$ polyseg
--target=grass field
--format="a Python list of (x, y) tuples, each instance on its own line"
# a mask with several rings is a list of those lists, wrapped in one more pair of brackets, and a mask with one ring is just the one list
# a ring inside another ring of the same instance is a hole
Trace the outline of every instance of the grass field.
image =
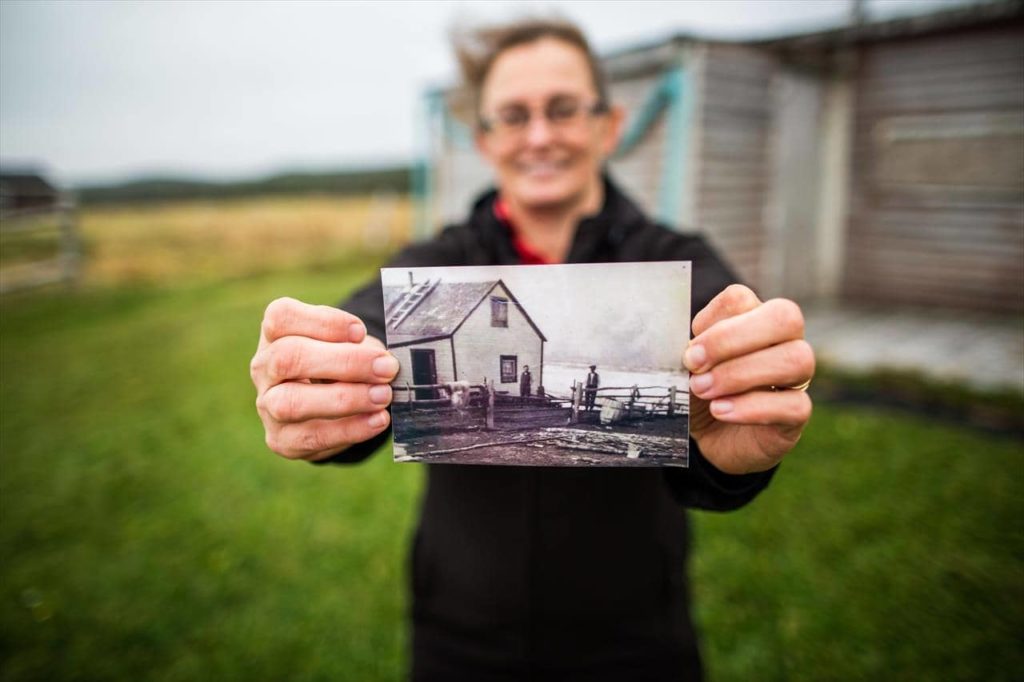
[[(216, 282), (228, 278), (268, 272), (296, 266), (321, 266), (334, 262), (354, 249), (382, 251), (408, 240), (412, 222), (412, 201), (406, 196), (380, 194), (372, 197), (287, 196), (258, 198), (197, 200), (168, 203), (88, 207), (79, 213), (79, 233), (85, 255), (81, 283), (87, 286), (159, 285), (172, 286), (185, 282)], [(5, 276), (26, 262), (49, 258), (57, 253), (57, 231), (54, 217), (31, 218), (41, 229), (14, 234), (0, 233), (0, 276)]]
[[(40, 292), (0, 300), (0, 447), (0, 680), (399, 680), (405, 663), (405, 552), (421, 484), (421, 466), (392, 464), (386, 453), (359, 467), (319, 467), (280, 460), (265, 450), (247, 372), (263, 306), (284, 294), (330, 303), (375, 271), (370, 258), (319, 260), (317, 267), (266, 271), (236, 265), (245, 276), (139, 288), (89, 286), (76, 293)], [(819, 405), (811, 427), (768, 491), (746, 509), (727, 515), (695, 514), (694, 591), (711, 680), (1019, 680), (1024, 666), (1024, 544), (1021, 441), (961, 430), (905, 415)]]

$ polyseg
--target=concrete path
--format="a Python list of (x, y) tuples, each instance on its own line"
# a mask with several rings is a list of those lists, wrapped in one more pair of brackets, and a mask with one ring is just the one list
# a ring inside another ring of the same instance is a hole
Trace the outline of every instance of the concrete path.
[(885, 368), (917, 371), (936, 379), (960, 381), (979, 389), (1013, 389), (1024, 396), (1024, 318), (997, 317), (979, 313), (953, 313), (924, 310), (866, 310), (811, 307), (805, 310), (807, 326), (806, 337), (814, 347), (819, 361), (841, 369), (860, 371)]

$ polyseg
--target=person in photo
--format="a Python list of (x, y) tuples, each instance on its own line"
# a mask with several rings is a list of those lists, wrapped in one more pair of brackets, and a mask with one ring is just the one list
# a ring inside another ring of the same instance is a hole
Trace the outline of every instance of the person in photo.
[(593, 410), (597, 394), (597, 390), (600, 385), (600, 378), (596, 370), (596, 365), (590, 365), (590, 370), (585, 380), (585, 408), (588, 412)]
[(528, 365), (525, 365), (522, 373), (520, 377), (520, 397), (529, 397), (531, 394), (531, 388), (532, 376)]

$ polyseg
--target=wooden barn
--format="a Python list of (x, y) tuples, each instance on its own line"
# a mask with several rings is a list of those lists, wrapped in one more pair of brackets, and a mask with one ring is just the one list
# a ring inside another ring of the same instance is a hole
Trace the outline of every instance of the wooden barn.
[(36, 172), (26, 171), (8, 171), (0, 168), (0, 211), (15, 211), (29, 209), (56, 209), (61, 201), (61, 192), (40, 174)]
[[(475, 282), (443, 282), (436, 280), (413, 283), (411, 273), (409, 285), (383, 287), (389, 351), (399, 360), (402, 368), (393, 384), (430, 385), (459, 381), (474, 383), (493, 382), (496, 390), (518, 395), (520, 376), (526, 366), (530, 367), (534, 390), (543, 383), (544, 335), (502, 280)], [(436, 397), (434, 389), (416, 390), (416, 399), (431, 399)]]
[[(823, 32), (752, 42), (727, 42), (680, 36), (605, 56), (613, 101), (628, 109), (627, 131), (609, 172), (651, 214), (680, 230), (700, 230), (732, 262), (743, 279), (764, 294), (832, 304), (898, 304), (1021, 313), (1024, 303), (1024, 2), (996, 1), (907, 18), (861, 23)], [(462, 220), (473, 197), (491, 182), (489, 171), (472, 148), (470, 128), (453, 113), (464, 109), (458, 90), (436, 90), (427, 94), (430, 149), (417, 180), (421, 204), (419, 234), (425, 236), (444, 223)]]

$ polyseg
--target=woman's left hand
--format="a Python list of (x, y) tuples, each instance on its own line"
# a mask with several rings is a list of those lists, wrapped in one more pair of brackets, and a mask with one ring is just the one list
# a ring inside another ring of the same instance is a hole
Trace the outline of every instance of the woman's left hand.
[(815, 362), (813, 350), (804, 339), (804, 318), (799, 306), (790, 300), (776, 299), (763, 302), (746, 286), (732, 285), (720, 293), (695, 317), (692, 325), (694, 337), (686, 351), (684, 361), (690, 372), (690, 434), (697, 442), (704, 457), (722, 472), (740, 474), (766, 470), (776, 465), (797, 443), (812, 411), (811, 401), (804, 389), (814, 374)]

